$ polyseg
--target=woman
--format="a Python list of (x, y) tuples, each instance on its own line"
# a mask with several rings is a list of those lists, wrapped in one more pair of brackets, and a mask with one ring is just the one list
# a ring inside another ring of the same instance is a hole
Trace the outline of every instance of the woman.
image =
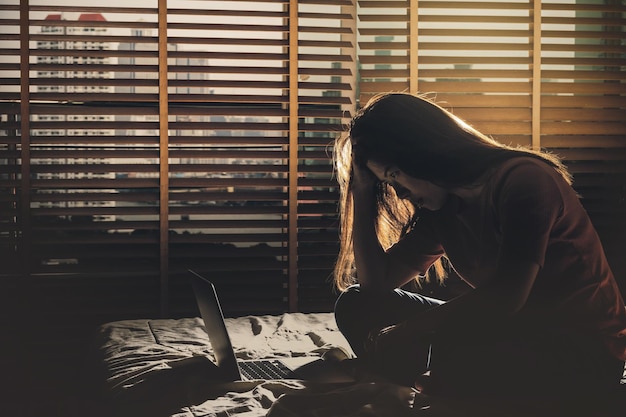
[[(579, 388), (609, 389), (619, 384), (626, 358), (626, 309), (594, 228), (571, 185), (571, 177), (560, 160), (551, 154), (502, 145), (482, 134), (431, 101), (410, 94), (394, 93), (376, 97), (354, 117), (348, 134), (335, 143), (335, 160), (341, 191), (341, 248), (335, 271), (336, 286), (343, 291), (336, 304), (336, 321), (358, 356), (366, 359), (377, 371), (398, 382), (412, 385), (428, 370), (431, 383), (440, 393), (502, 395), (555, 393)], [(400, 289), (412, 280), (425, 280), (428, 274), (445, 280), (444, 262), (471, 286), (472, 290), (446, 303)]]

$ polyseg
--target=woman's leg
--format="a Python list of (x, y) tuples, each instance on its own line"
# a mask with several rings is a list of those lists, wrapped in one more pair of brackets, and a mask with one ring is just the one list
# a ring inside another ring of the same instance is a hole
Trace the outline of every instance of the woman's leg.
[(370, 331), (380, 329), (387, 326), (399, 323), (430, 308), (443, 303), (442, 301), (399, 289), (385, 293), (379, 293), (363, 290), (356, 284), (340, 295), (335, 306), (335, 316), (338, 327), (350, 344), (357, 357), (366, 358), (375, 371), (396, 382), (406, 385), (414, 385), (415, 377), (426, 371), (428, 363), (430, 348), (430, 341), (425, 340), (420, 346), (398, 346), (387, 352), (383, 352), (375, 357), (367, 356), (363, 346)]

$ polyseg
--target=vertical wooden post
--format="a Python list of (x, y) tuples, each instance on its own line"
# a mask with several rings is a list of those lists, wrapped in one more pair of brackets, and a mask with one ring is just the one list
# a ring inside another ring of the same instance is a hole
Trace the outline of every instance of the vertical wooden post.
[(159, 77), (159, 163), (160, 167), (159, 180), (159, 189), (160, 193), (159, 204), (160, 208), (159, 212), (160, 272), (160, 313), (162, 317), (168, 317), (170, 308), (169, 303), (169, 164), (168, 99), (168, 74), (167, 9), (167, 0), (158, 0), (158, 55)]
[(408, 14), (409, 12), (409, 26), (408, 30), (409, 42), (409, 92), (413, 94), (418, 93), (418, 37), (418, 0), (410, 0)]
[[(18, 311), (14, 313), (19, 317), (21, 323), (28, 323), (33, 322), (35, 314), (32, 303), (33, 285), (31, 278), (31, 272), (30, 255), (32, 251), (32, 231), (30, 205), (31, 185), (30, 125), (29, 62), (29, 0), (20, 0), (19, 18), (20, 24), (20, 129), (21, 133), (20, 142), (21, 174), (18, 201), (18, 229), (20, 234), (16, 240), (20, 275), (17, 281)], [(31, 377), (35, 374), (31, 359), (33, 344), (33, 332), (27, 330), (27, 326), (18, 326), (16, 330), (16, 335), (21, 345), (18, 354), (17, 363), (25, 366), (25, 370), (17, 376), (16, 383), (19, 389), (27, 389), (32, 385)], [(9, 335), (13, 331), (9, 329)]]
[(21, 236), (18, 240), (18, 250), (21, 262), (20, 267), (24, 278), (29, 278), (31, 270), (30, 258), (32, 239), (30, 203), (31, 187), (30, 131), (29, 56), (29, 0), (21, 0), (20, 5), (20, 115), (21, 145), (21, 173), (19, 203)]
[(288, 305), (289, 311), (297, 311), (298, 307), (298, 115), (299, 111), (298, 102), (298, 0), (289, 0), (289, 7), (289, 132), (289, 157), (288, 166), (289, 170), (288, 179), (288, 262)]
[(541, 145), (541, 37), (542, 33), (541, 24), (541, 0), (534, 0), (533, 8), (531, 11), (533, 29), (532, 34), (532, 77), (531, 124), (532, 130), (531, 145), (533, 149), (540, 149)]

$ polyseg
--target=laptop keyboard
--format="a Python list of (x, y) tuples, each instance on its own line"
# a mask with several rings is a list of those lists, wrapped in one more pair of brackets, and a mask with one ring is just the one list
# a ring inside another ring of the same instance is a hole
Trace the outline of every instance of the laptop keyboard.
[(253, 361), (240, 361), (238, 364), (242, 375), (247, 379), (259, 379), (268, 380), (279, 379), (294, 378), (293, 371), (290, 369), (279, 360), (257, 360)]

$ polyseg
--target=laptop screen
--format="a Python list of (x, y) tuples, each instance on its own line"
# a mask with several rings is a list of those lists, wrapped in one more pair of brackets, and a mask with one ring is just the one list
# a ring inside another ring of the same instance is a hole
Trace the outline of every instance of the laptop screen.
[(217, 365), (224, 375), (229, 380), (241, 380), (241, 376), (236, 357), (226, 327), (222, 311), (214, 285), (209, 281), (194, 271), (190, 270), (192, 283), (200, 313), (216, 359)]

